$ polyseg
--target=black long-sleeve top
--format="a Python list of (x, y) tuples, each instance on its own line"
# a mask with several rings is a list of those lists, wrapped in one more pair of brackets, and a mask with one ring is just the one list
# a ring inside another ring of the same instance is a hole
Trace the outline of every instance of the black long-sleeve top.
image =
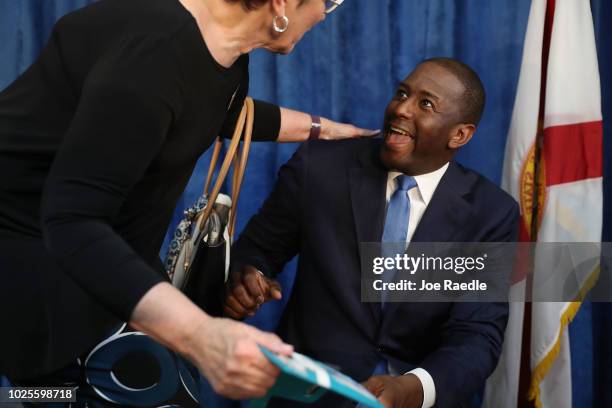
[[(210, 55), (195, 20), (177, 0), (103, 0), (63, 18), (56, 24), (49, 42), (36, 62), (0, 95), (0, 240), (44, 240), (44, 247), (62, 270), (95, 299), (122, 319), (127, 319), (138, 301), (149, 288), (165, 279), (158, 252), (177, 201), (186, 184), (198, 158), (211, 144), (216, 135), (231, 136), (236, 118), (248, 89), (248, 55), (242, 55), (231, 68), (221, 67)], [(279, 107), (257, 101), (254, 140), (277, 139), (280, 125)], [(24, 265), (3, 264), (2, 279), (11, 279)], [(24, 252), (25, 257), (38, 256)]]

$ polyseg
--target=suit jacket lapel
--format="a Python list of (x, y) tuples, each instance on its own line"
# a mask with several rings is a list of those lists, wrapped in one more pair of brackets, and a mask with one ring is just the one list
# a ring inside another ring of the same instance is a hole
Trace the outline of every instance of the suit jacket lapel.
[[(359, 166), (349, 169), (349, 179), (351, 200), (356, 232), (356, 238), (359, 248), (360, 258), (362, 249), (360, 243), (369, 242), (380, 242), (384, 225), (384, 221), (386, 201), (385, 199), (387, 172), (379, 162), (378, 155), (380, 143), (371, 143), (371, 149), (365, 149), (360, 153)], [(368, 302), (367, 305), (374, 319), (378, 322), (380, 318), (380, 307), (379, 303)]]
[(416, 242), (451, 242), (462, 230), (468, 219), (474, 216), (472, 206), (464, 198), (470, 191), (475, 179), (470, 175), (466, 175), (455, 162), (451, 162), (447, 171), (442, 178), (430, 202), (417, 227), (411, 241)]

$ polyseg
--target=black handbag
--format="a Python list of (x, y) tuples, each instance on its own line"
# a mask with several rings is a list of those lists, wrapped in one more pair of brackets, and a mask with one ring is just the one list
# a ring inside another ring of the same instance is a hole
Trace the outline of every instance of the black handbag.
[[(209, 195), (208, 190), (216, 167), (222, 144), (221, 138), (217, 138), (202, 195), (193, 206), (186, 210), (184, 219), (180, 222), (175, 231), (165, 261), (165, 268), (174, 286), (178, 287), (197, 305), (212, 316), (221, 316), (223, 312), (223, 300), (225, 283), (228, 277), (230, 248), (234, 231), (236, 215), (236, 207), (247, 162), (253, 125), (254, 109), (252, 98), (246, 97), (240, 114), (231, 141), (212, 190)], [(228, 173), (232, 161), (234, 166), (231, 197), (220, 193), (221, 187)], [(239, 149), (240, 139), (244, 132), (242, 150)]]

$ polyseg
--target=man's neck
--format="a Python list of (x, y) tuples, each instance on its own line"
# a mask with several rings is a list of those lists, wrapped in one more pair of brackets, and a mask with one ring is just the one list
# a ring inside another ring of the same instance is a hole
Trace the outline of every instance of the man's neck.
[(436, 163), (432, 163), (425, 166), (414, 166), (410, 168), (398, 169), (392, 168), (387, 170), (390, 172), (395, 172), (402, 173), (409, 176), (418, 176), (430, 174), (435, 172), (439, 170), (443, 167), (449, 164), (451, 160), (445, 160)]

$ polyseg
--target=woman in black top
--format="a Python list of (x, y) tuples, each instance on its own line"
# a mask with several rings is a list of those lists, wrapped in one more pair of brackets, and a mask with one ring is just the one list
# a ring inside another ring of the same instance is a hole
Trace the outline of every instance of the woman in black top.
[[(218, 392), (237, 399), (262, 394), (271, 386), (278, 372), (261, 354), (255, 344), (262, 344), (283, 354), (292, 350), (275, 336), (240, 323), (208, 317), (168, 282), (157, 255), (174, 208), (199, 156), (208, 148), (216, 135), (230, 136), (248, 88), (248, 52), (256, 47), (287, 54), (306, 31), (324, 18), (326, 9), (342, 1), (302, 0), (103, 0), (60, 19), (39, 59), (0, 95), (0, 309), (2, 313), (0, 343), (0, 372), (18, 380), (36, 377), (60, 369), (97, 343), (121, 319), (194, 362)], [(309, 138), (312, 116), (256, 101), (254, 140), (300, 141)], [(322, 138), (351, 137), (366, 134), (365, 130), (322, 119)]]

